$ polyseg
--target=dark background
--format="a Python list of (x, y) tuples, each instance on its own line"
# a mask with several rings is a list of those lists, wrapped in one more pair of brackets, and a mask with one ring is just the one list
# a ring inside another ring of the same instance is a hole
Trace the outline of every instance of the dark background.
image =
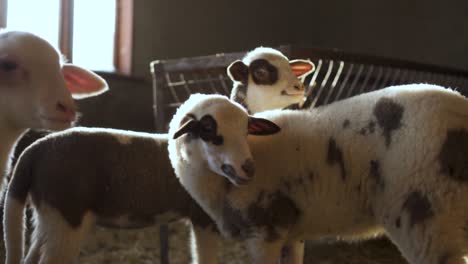
[(468, 0), (444, 1), (400, 0), (389, 1), (371, 0), (303, 0), (297, 1), (253, 0), (139, 0), (134, 2), (134, 32), (133, 59), (134, 75), (149, 77), (148, 64), (151, 60), (206, 55), (223, 52), (246, 51), (261, 45), (266, 46), (274, 46), (288, 44), (316, 47), (336, 48), (348, 51), (374, 55), (380, 55), (460, 68), (468, 70)]

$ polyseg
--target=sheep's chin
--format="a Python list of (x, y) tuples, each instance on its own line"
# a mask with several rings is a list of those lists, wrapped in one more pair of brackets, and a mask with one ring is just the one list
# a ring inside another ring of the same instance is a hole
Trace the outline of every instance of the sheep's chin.
[(225, 178), (227, 178), (230, 183), (238, 187), (241, 186), (248, 184), (251, 180), (252, 179), (246, 179), (236, 176), (232, 175), (232, 176), (225, 175), (223, 174)]
[(281, 96), (294, 97), (302, 97), (304, 96), (304, 92), (291, 92), (284, 90), (282, 91), (281, 92)]
[(54, 131), (61, 130), (69, 128), (73, 126), (74, 121), (73, 121), (66, 119), (55, 118), (41, 117), (41, 129), (51, 130)]

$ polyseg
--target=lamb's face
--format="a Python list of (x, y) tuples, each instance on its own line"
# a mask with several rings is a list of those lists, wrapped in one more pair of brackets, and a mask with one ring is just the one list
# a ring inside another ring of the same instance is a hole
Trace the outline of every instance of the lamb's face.
[[(202, 100), (212, 100), (207, 104), (200, 104), (196, 107), (190, 110), (182, 119), (176, 132), (170, 135), (174, 140), (185, 134), (185, 138), (181, 138), (178, 140), (185, 140), (184, 144), (187, 144), (187, 148), (198, 148), (198, 152), (202, 156), (200, 160), (205, 163), (210, 170), (225, 177), (235, 185), (241, 185), (247, 183), (254, 175), (255, 167), (251, 152), (247, 142), (247, 134), (254, 134), (263, 135), (272, 134), (278, 132), (279, 128), (274, 124), (268, 120), (249, 117), (243, 108), (225, 98), (207, 96)], [(190, 159), (196, 162), (195, 159)]]
[(296, 60), (290, 61), (283, 55), (277, 51), (272, 49), (261, 48), (254, 51), (241, 61), (233, 62), (228, 68), (228, 73), (232, 80), (240, 83), (246, 87), (244, 103), (252, 113), (268, 110), (284, 108), (293, 104), (302, 104), (304, 99), (305, 87), (300, 79), (313, 72), (314, 66), (310, 61), (302, 60)]
[(41, 128), (55, 130), (67, 128), (75, 121), (76, 106), (72, 96), (79, 95), (83, 97), (89, 94), (99, 94), (107, 89), (107, 83), (95, 74), (70, 64), (63, 64), (60, 55), (48, 42), (34, 35), (24, 32), (9, 31), (0, 33), (0, 109), (1, 117), (10, 125), (17, 128)]

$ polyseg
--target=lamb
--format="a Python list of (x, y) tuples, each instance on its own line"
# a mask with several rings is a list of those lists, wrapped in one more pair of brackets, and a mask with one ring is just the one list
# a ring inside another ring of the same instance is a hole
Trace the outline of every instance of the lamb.
[(289, 61), (289, 59), (279, 51), (275, 49), (263, 47), (258, 47), (246, 55), (242, 60), (238, 60), (230, 64), (227, 70), (229, 76), (234, 84), (230, 97), (235, 101), (240, 103), (249, 110), (250, 114), (268, 110), (279, 109), (292, 105), (301, 105), (304, 101), (305, 88), (303, 82), (306, 77), (315, 70), (315, 66), (311, 61), (299, 59)]
[[(172, 165), (181, 182), (192, 196), (216, 223), (219, 230), (226, 236), (242, 239), (249, 247), (253, 263), (274, 263), (284, 243), (305, 239), (332, 238), (351, 240), (371, 238), (386, 233), (410, 264), (461, 264), (468, 253), (466, 201), (468, 197), (468, 102), (466, 98), (449, 89), (427, 84), (416, 84), (392, 87), (364, 94), (309, 111), (268, 111), (250, 117), (241, 106), (219, 96), (195, 95), (178, 109), (169, 126), (169, 152)], [(272, 122), (257, 122), (258, 117)], [(266, 136), (247, 136), (247, 133)]]
[(19, 137), (29, 128), (33, 128), (53, 130), (60, 130), (70, 127), (76, 117), (76, 107), (72, 97), (76, 99), (97, 95), (107, 90), (107, 83), (97, 75), (93, 73), (74, 65), (62, 62), (58, 52), (46, 41), (30, 33), (25, 32), (1, 30), (0, 35), (0, 142), (0, 183), (3, 182), (4, 175), (9, 171), (8, 160), (12, 148)]
[[(167, 149), (167, 134), (154, 134), (111, 129), (77, 127), (49, 135), (33, 143), (21, 156), (16, 167), (7, 194), (5, 210), (5, 236), (8, 264), (20, 263), (22, 253), (22, 213), (28, 194), (35, 208), (36, 227), (33, 236), (33, 244), (24, 263), (74, 263), (78, 257), (81, 243), (87, 231), (97, 223), (102, 226), (122, 228), (140, 228), (154, 224), (158, 221), (172, 221), (186, 217), (192, 220), (195, 232), (200, 231), (199, 239), (212, 235), (213, 225), (211, 220), (186, 192), (175, 177), (168, 158)], [(199, 254), (199, 263), (211, 263), (214, 254), (210, 251), (208, 255)]]
[(77, 259), (82, 241), (88, 230), (96, 224), (111, 227), (139, 228), (167, 220), (191, 219), (193, 228), (192, 245), (194, 262), (203, 263), (215, 263), (219, 237), (214, 224), (211, 220), (179, 183), (168, 160), (167, 145), (167, 134), (153, 134), (111, 129), (85, 128), (74, 128), (66, 131), (47, 136), (30, 146), (22, 155), (15, 168), (6, 199), (4, 229), (8, 264), (20, 263), (22, 255), (22, 213), (28, 196), (32, 197), (32, 203), (35, 208), (36, 229), (33, 235), (33, 247), (28, 252), (25, 262), (68, 263), (73, 262)]

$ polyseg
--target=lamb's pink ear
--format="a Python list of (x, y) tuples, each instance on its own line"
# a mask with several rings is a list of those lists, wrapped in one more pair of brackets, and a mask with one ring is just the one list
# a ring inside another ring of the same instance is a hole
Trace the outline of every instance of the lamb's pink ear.
[(297, 60), (292, 60), (289, 62), (291, 69), (295, 75), (299, 78), (302, 78), (313, 72), (315, 70), (315, 66), (311, 61), (307, 60), (295, 59)]
[(75, 65), (71, 64), (64, 64), (62, 67), (62, 73), (64, 77), (67, 86), (72, 95), (76, 99), (80, 99), (93, 96), (98, 95), (108, 90), (108, 86), (106, 81), (103, 78), (92, 72)]
[(280, 127), (271, 121), (270, 121), (266, 119), (249, 116), (248, 125), (248, 134), (253, 135), (270, 135), (278, 133), (281, 129)]

